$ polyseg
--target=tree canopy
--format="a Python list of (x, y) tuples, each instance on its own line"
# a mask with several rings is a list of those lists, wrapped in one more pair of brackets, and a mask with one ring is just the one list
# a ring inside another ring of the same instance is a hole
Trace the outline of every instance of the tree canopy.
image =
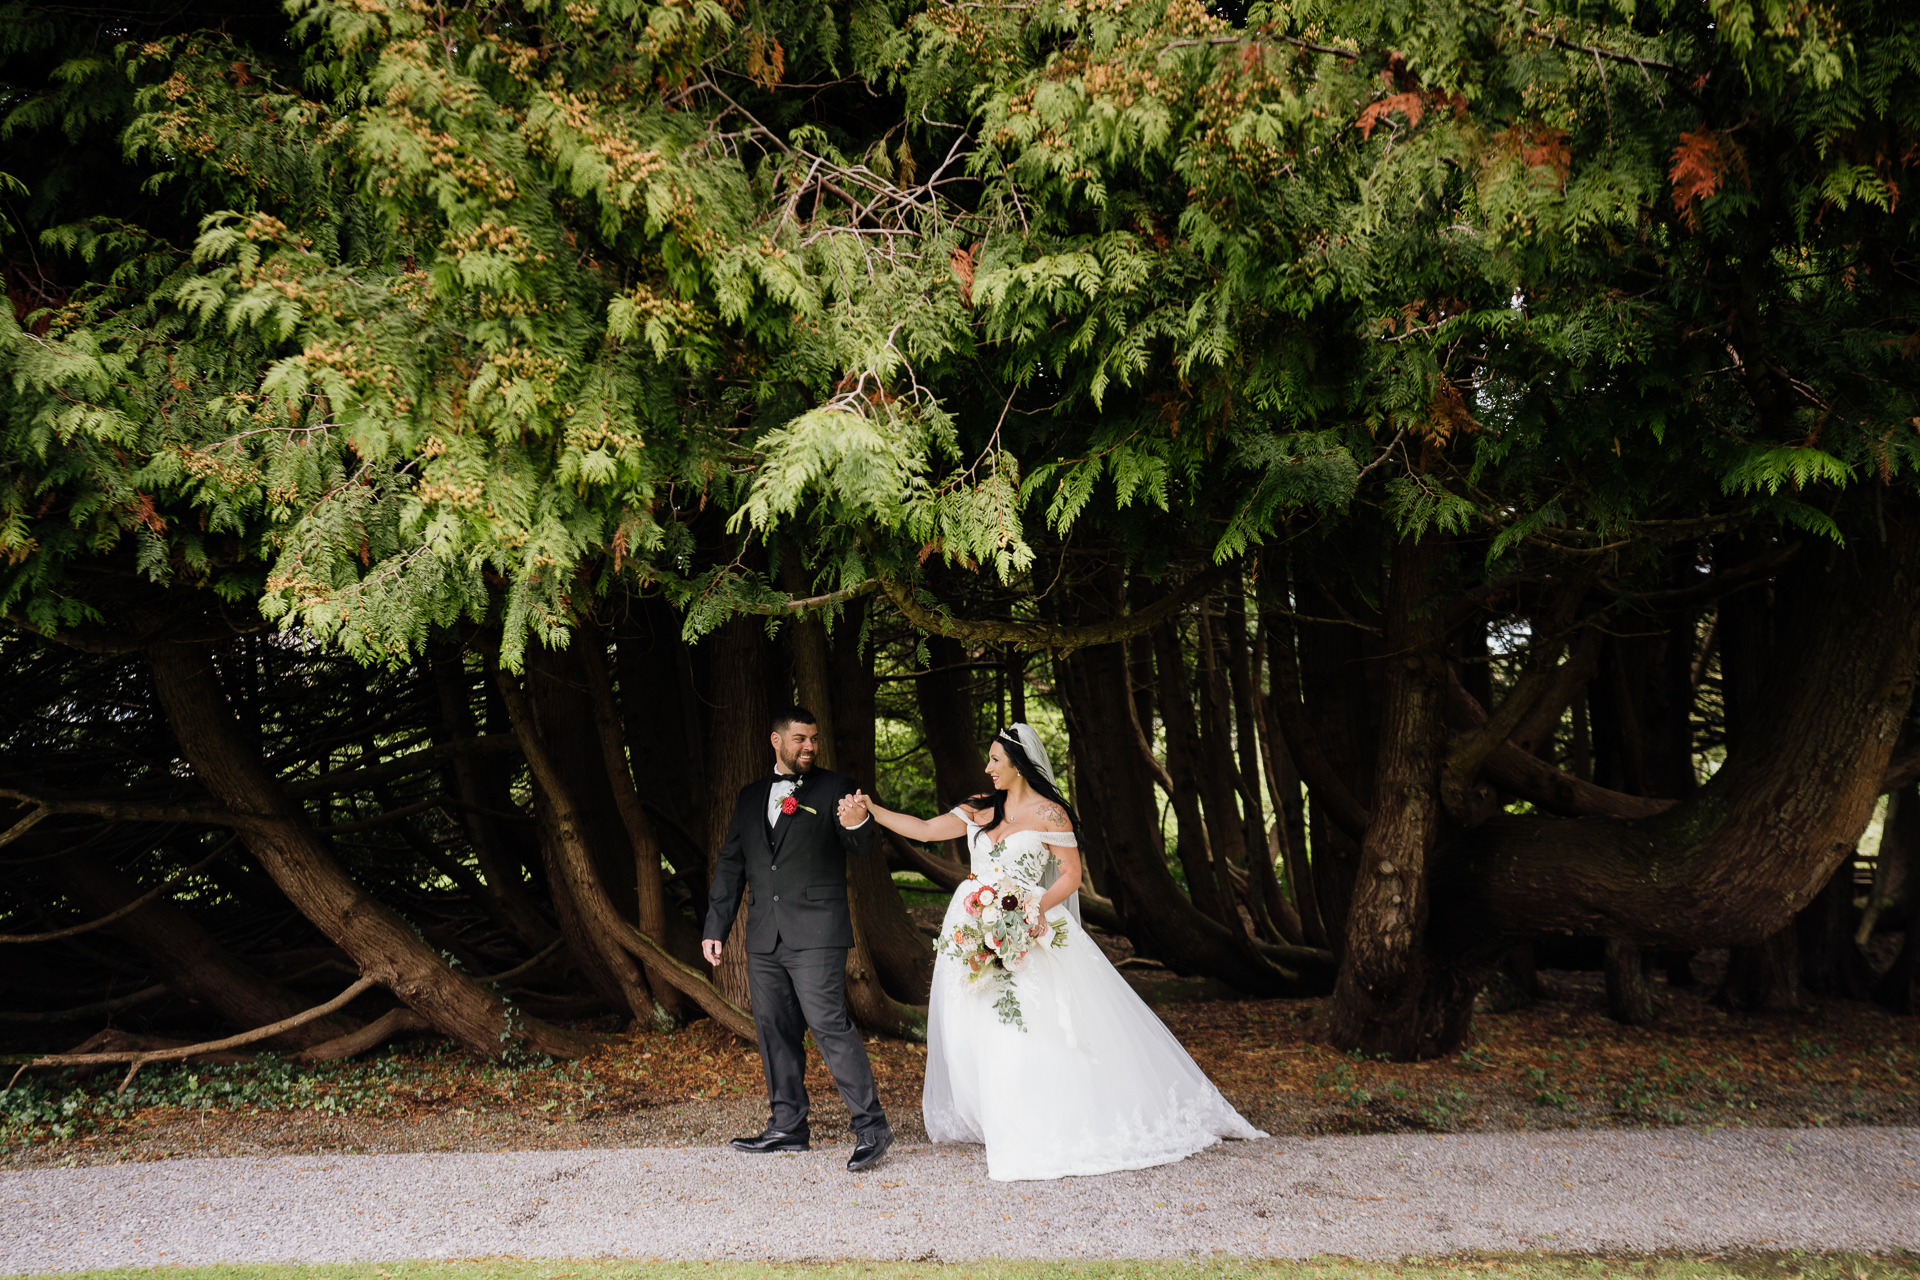
[[(1831, 875), (1864, 822), (1908, 713), (1914, 476), (1920, 460), (1915, 218), (1903, 200), (1920, 156), (1920, 20), (1910, 6), (1867, 0), (1547, 4), (290, 0), (283, 11), (229, 12), (215, 2), (131, 10), (14, 6), (0, 20), (6, 281), (0, 314), (0, 616), (51, 641), (106, 652), (152, 650), (157, 686), (195, 771), (248, 783), (215, 798), (239, 810), (257, 779), (242, 740), (190, 713), (219, 686), (171, 647), (265, 629), (368, 666), (422, 669), (471, 643), (507, 674), (496, 679), (543, 803), (560, 815), (571, 764), (546, 760), (540, 683), (609, 689), (600, 630), (641, 612), (729, 661), (758, 662), (747, 628), (786, 626), (796, 681), (861, 694), (855, 651), (889, 617), (955, 660), (1043, 650), (1074, 740), (1148, 738), (1147, 759), (1076, 761), (1109, 813), (1127, 812), (1152, 760), (1153, 735), (1231, 741), (1224, 789), (1185, 815), (1217, 851), (1179, 863), (1194, 909), (1162, 948), (1251, 989), (1278, 989), (1330, 955), (1377, 995), (1403, 979), (1408, 947), (1479, 964), (1497, 937), (1452, 943), (1409, 931), (1395, 960), (1347, 945), (1396, 936), (1449, 866), (1518, 867), (1536, 838), (1507, 821), (1574, 815), (1647, 823), (1661, 852), (1627, 877), (1666, 884), (1650, 867), (1713, 867), (1780, 770), (1827, 771), (1832, 800), (1810, 810), (1729, 939), (1778, 929)], [(1766, 583), (1739, 666), (1743, 708), (1768, 661), (1815, 673), (1689, 808), (1695, 777), (1588, 792), (1505, 755), (1532, 718), (1558, 718), (1591, 678), (1595, 647), (1674, 638), (1661, 670), (1701, 669), (1700, 606)], [(1341, 866), (1310, 958), (1273, 860), (1262, 871), (1261, 734), (1281, 730), (1317, 823), (1314, 853)], [(668, 965), (657, 921), (617, 925), (586, 845), (553, 834), (551, 873), (599, 920), (605, 991), (656, 981), (708, 1001), (705, 986)], [(1177, 860), (1146, 815), (1114, 816), (1114, 912), (1149, 934)], [(1528, 914), (1647, 945), (1692, 924), (1618, 921), (1577, 892)], [(1457, 1024), (1390, 1044), (1357, 1013), (1338, 1032), (1355, 1044), (1427, 1053)], [(1490, 680), (1489, 629), (1513, 638), (1518, 665)], [(1369, 666), (1350, 684), (1326, 636), (1347, 635)], [(1235, 893), (1259, 896), (1260, 939), (1241, 929)], [(1846, 723), (1819, 720), (1819, 697), (1854, 698)], [(308, 835), (283, 831), (273, 858), (313, 852)]]

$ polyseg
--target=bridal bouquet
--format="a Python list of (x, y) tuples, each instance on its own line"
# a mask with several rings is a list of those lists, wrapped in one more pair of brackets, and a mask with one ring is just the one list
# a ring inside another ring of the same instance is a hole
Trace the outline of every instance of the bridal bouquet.
[[(1066, 921), (1046, 921), (1039, 910), (1040, 893), (1031, 886), (1039, 867), (1026, 868), (1024, 861), (1039, 861), (1030, 854), (1017, 869), (1035, 873), (1022, 881), (1003, 873), (995, 882), (970, 884), (962, 901), (969, 919), (953, 928), (940, 942), (940, 951), (967, 967), (963, 980), (969, 989), (983, 994), (998, 990), (994, 1006), (1002, 1022), (1025, 1029), (1022, 1012), (1011, 976), (1029, 966), (1040, 946), (1064, 946), (1067, 941)], [(997, 862), (1005, 849), (1005, 841), (996, 844), (991, 854)]]

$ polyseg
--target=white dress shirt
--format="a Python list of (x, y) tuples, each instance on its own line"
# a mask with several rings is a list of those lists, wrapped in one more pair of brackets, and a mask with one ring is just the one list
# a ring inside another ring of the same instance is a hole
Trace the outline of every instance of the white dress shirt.
[[(770, 787), (767, 812), (767, 822), (770, 827), (775, 826), (782, 815), (781, 805), (784, 800), (796, 792), (802, 779), (797, 775), (781, 774), (777, 772), (775, 780)], [(856, 829), (872, 819), (870, 812), (862, 822), (849, 829)]]

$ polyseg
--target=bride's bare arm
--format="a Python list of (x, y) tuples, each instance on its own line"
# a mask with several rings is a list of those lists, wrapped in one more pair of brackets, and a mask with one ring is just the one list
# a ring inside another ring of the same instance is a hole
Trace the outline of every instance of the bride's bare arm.
[(852, 825), (857, 825), (860, 819), (856, 811), (866, 811), (883, 826), (909, 839), (925, 842), (959, 838), (965, 835), (966, 823), (952, 811), (930, 819), (922, 819), (888, 809), (858, 790), (841, 800), (841, 818), (844, 824), (853, 815)]
[[(1045, 844), (1049, 851), (1060, 863), (1060, 877), (1046, 891), (1040, 900), (1040, 908), (1043, 913), (1062, 902), (1081, 887), (1082, 867), (1080, 852), (1076, 844)], [(1050, 806), (1043, 816), (1042, 842), (1046, 843), (1046, 831), (1070, 832), (1071, 828), (1065, 813), (1056, 806)]]

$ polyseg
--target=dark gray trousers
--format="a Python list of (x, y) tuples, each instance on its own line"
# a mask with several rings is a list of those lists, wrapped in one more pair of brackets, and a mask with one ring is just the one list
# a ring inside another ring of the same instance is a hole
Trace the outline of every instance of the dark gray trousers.
[(810, 1103), (804, 1081), (805, 1062), (804, 1035), (810, 1029), (850, 1114), (854, 1133), (863, 1138), (890, 1132), (862, 1040), (847, 1009), (845, 995), (845, 948), (794, 949), (780, 939), (771, 953), (749, 952), (749, 987), (771, 1110), (771, 1128), (789, 1132), (806, 1129)]

